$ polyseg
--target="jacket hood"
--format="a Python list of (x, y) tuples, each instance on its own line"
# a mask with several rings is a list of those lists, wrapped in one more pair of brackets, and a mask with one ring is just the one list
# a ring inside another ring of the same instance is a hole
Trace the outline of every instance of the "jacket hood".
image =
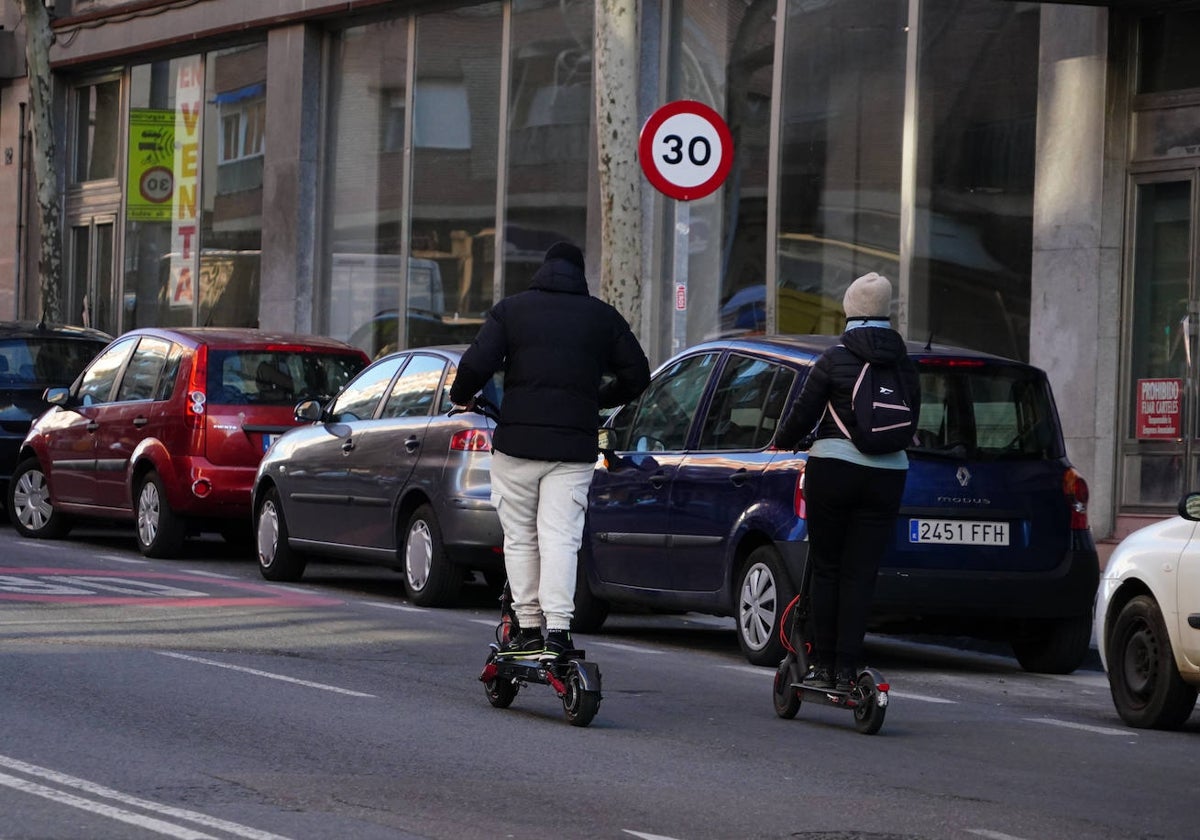
[(571, 262), (565, 259), (552, 258), (539, 267), (532, 279), (530, 285), (530, 289), (540, 289), (546, 291), (579, 294), (589, 294), (588, 286), (584, 272)]
[(870, 362), (894, 362), (905, 357), (907, 353), (905, 342), (898, 332), (890, 328), (880, 327), (860, 327), (845, 331), (841, 337), (841, 343), (861, 359)]

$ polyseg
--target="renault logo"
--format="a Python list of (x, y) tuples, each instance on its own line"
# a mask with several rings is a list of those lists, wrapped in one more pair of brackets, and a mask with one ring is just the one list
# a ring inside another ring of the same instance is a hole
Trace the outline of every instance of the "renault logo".
[(971, 474), (965, 466), (961, 466), (956, 473), (956, 478), (962, 487), (966, 488), (970, 482)]

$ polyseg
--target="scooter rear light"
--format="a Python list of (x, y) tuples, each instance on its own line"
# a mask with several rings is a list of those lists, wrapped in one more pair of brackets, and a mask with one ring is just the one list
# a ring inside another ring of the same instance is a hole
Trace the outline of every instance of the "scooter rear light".
[(470, 452), (491, 451), (492, 447), (491, 431), (480, 429), (467, 429), (455, 432), (450, 441), (450, 451), (466, 451)]
[(1089, 498), (1089, 489), (1087, 483), (1083, 478), (1073, 467), (1064, 472), (1063, 485), (1063, 491), (1070, 509), (1070, 529), (1075, 530), (1086, 530), (1089, 526), (1087, 512), (1087, 506)]
[(188, 428), (203, 430), (205, 426), (207, 377), (207, 345), (200, 345), (195, 353), (187, 388), (185, 410), (185, 420)]

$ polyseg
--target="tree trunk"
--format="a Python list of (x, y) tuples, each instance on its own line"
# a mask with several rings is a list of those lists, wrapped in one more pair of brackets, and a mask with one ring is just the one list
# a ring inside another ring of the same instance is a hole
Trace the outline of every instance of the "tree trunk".
[(636, 156), (638, 141), (637, 87), (639, 34), (639, 12), (637, 0), (595, 0), (595, 88), (601, 205), (601, 243), (602, 255), (600, 296), (619, 310), (626, 317), (636, 334), (640, 333), (642, 312), (641, 249), (641, 175)]
[(49, 14), (42, 0), (23, 0), (25, 28), (27, 75), (32, 136), (32, 157), (36, 189), (40, 242), (38, 265), (41, 300), (41, 319), (51, 322), (62, 322), (60, 292), (62, 284), (62, 262), (61, 201), (56, 168), (56, 145), (53, 120), (53, 83), (49, 60), (49, 51), (54, 39)]

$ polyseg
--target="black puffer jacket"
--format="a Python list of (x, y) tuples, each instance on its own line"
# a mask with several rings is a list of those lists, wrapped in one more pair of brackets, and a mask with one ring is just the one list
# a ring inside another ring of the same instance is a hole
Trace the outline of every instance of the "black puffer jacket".
[[(499, 301), (490, 312), (474, 341), (463, 356), (449, 396), (457, 404), (466, 404), (496, 371), (504, 370), (504, 388), (500, 420), (493, 441), (497, 450), (513, 457), (550, 461), (586, 462), (595, 460), (598, 449), (599, 409), (623, 404), (638, 396), (649, 383), (648, 359), (624, 318), (611, 306), (589, 294), (584, 272), (566, 259), (552, 259), (541, 265), (532, 280), (530, 289)], [(614, 377), (602, 385), (602, 377), (607, 373)]]
[(781, 449), (795, 449), (812, 431), (820, 420), (816, 438), (845, 438), (831, 416), (822, 416), (829, 402), (848, 429), (856, 424), (851, 406), (851, 395), (864, 361), (875, 363), (894, 362), (899, 364), (914, 417), (920, 416), (920, 385), (916, 368), (908, 357), (904, 341), (897, 331), (884, 327), (858, 327), (842, 333), (841, 344), (828, 348), (814, 363), (800, 394), (782, 420), (776, 436), (776, 446)]

